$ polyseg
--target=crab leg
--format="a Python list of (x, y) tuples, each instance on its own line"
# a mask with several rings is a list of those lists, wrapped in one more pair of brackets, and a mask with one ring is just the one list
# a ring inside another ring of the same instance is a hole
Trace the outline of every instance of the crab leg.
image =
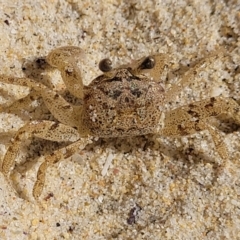
[(194, 133), (198, 131), (207, 130), (209, 131), (215, 144), (217, 150), (220, 156), (225, 160), (228, 156), (228, 152), (220, 133), (206, 122), (209, 117), (217, 116), (223, 113), (227, 113), (240, 125), (240, 107), (237, 102), (231, 98), (215, 97), (209, 99), (193, 103), (170, 111), (165, 114), (163, 128), (157, 133), (166, 136), (180, 136), (189, 135)]
[(20, 128), (15, 137), (12, 141), (3, 160), (2, 165), (2, 172), (8, 182), (10, 171), (14, 166), (15, 159), (19, 151), (21, 143), (25, 140), (33, 136), (48, 140), (60, 142), (63, 141), (70, 141), (74, 143), (66, 147), (59, 150), (55, 151), (51, 154), (45, 157), (45, 160), (40, 167), (38, 173), (36, 182), (33, 191), (35, 199), (41, 194), (44, 183), (45, 176), (45, 172), (42, 170), (46, 170), (49, 165), (57, 162), (64, 158), (71, 156), (75, 151), (83, 149), (91, 141), (87, 138), (79, 140), (79, 136), (78, 131), (74, 128), (58, 123), (50, 121), (33, 121)]
[(65, 159), (71, 156), (76, 152), (77, 152), (85, 148), (85, 146), (91, 142), (89, 138), (83, 138), (79, 140), (64, 148), (55, 151), (51, 154), (44, 157), (44, 161), (40, 166), (37, 173), (37, 179), (34, 185), (33, 190), (33, 195), (35, 199), (38, 199), (42, 192), (44, 185), (45, 181), (45, 177), (47, 169), (49, 166), (58, 162), (63, 159)]
[(71, 127), (61, 124), (50, 121), (33, 121), (28, 123), (18, 130), (18, 131), (16, 135), (12, 140), (10, 145), (4, 157), (2, 164), (2, 172), (7, 179), (11, 170), (14, 166), (15, 158), (16, 158), (20, 148), (21, 143), (25, 140), (32, 137), (33, 136), (53, 141), (71, 141), (73, 142), (78, 140), (79, 139), (79, 135), (77, 130)]
[(65, 47), (61, 47), (54, 50), (49, 53), (46, 59), (49, 64), (53, 66), (59, 68), (57, 69), (61, 71), (61, 75), (66, 86), (69, 91), (76, 97), (83, 99), (84, 94), (83, 93), (83, 84), (80, 70), (77, 65), (76, 60), (76, 58), (82, 55), (83, 55), (83, 50), (77, 47), (71, 46), (67, 46)]
[(12, 113), (21, 111), (28, 108), (29, 111), (31, 111), (36, 108), (32, 106), (31, 107), (32, 102), (39, 99), (40, 97), (40, 96), (37, 92), (33, 90), (30, 94), (25, 97), (18, 100), (14, 102), (10, 105), (6, 106), (0, 106), (0, 111), (3, 112)]
[(175, 100), (178, 95), (178, 93), (184, 91), (182, 90), (190, 84), (193, 83), (196, 77), (195, 77), (198, 72), (208, 64), (215, 59), (220, 58), (218, 57), (222, 57), (227, 54), (226, 53), (224, 49), (221, 48), (211, 53), (206, 57), (205, 57), (198, 61), (196, 65), (192, 68), (185, 72), (185, 73), (180, 81), (172, 85), (166, 92), (166, 96), (164, 101), (165, 103), (169, 103)]
[[(48, 88), (44, 85), (33, 80), (28, 78), (21, 78), (11, 77), (3, 75), (0, 75), (0, 81), (9, 84), (18, 85), (28, 87), (35, 90), (43, 99), (43, 100), (47, 107), (56, 119), (58, 119), (61, 123), (74, 127), (78, 126), (79, 122), (79, 116), (81, 115), (82, 107), (80, 106), (75, 107), (68, 103), (64, 98), (54, 91)], [(18, 107), (18, 103), (16, 103), (16, 107)]]

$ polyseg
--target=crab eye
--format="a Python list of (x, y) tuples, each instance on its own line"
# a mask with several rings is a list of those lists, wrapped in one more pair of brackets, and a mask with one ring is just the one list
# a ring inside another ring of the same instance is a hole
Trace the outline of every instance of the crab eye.
[(108, 72), (112, 70), (112, 61), (109, 59), (104, 59), (100, 61), (99, 64), (99, 69), (103, 72)]
[(140, 68), (141, 69), (150, 69), (154, 68), (155, 64), (155, 59), (153, 57), (149, 56), (150, 57), (145, 58), (145, 60), (141, 63)]

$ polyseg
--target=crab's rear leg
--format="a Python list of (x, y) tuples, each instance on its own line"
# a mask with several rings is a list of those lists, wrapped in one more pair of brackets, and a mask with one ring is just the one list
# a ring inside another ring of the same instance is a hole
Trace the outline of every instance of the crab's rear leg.
[(71, 156), (76, 152), (81, 150), (85, 148), (85, 146), (91, 142), (89, 138), (83, 138), (79, 140), (64, 148), (55, 151), (51, 154), (44, 157), (44, 161), (40, 166), (38, 170), (37, 177), (37, 179), (34, 185), (33, 190), (33, 195), (35, 199), (38, 199), (42, 192), (44, 185), (45, 181), (45, 177), (47, 169), (50, 165), (54, 164), (63, 159), (65, 159)]
[(240, 126), (240, 107), (238, 103), (231, 98), (214, 97), (209, 99), (208, 99), (184, 106), (170, 111), (166, 113), (164, 119), (161, 130), (160, 129), (158, 133), (165, 136), (180, 136), (189, 135), (202, 130), (208, 130), (211, 135), (218, 153), (223, 160), (226, 160), (228, 157), (228, 151), (223, 139), (221, 135), (218, 130), (213, 128), (207, 121), (210, 117), (217, 116), (224, 113), (230, 115)]
[(11, 141), (11, 143), (4, 157), (2, 164), (2, 173), (7, 177), (11, 170), (14, 166), (15, 159), (17, 156), (21, 143), (30, 138), (34, 136), (37, 137), (53, 141), (76, 141), (79, 139), (79, 135), (77, 130), (71, 127), (61, 124), (50, 121), (44, 121), (33, 121), (28, 123), (19, 129), (15, 136)]
[(46, 157), (46, 162), (42, 164), (39, 171), (37, 183), (35, 184), (34, 191), (35, 196), (39, 196), (39, 195), (44, 184), (44, 178), (45, 174), (42, 173), (42, 170), (47, 168), (47, 166), (60, 160), (65, 157), (69, 156), (77, 150), (78, 148), (81, 149), (89, 143), (89, 139), (83, 139), (79, 140), (80, 137), (78, 131), (74, 128), (58, 123), (50, 121), (32, 121), (27, 124), (21, 128), (19, 130), (14, 138), (11, 143), (4, 157), (2, 164), (2, 172), (7, 180), (9, 179), (9, 175), (12, 168), (14, 168), (15, 159), (19, 151), (21, 143), (25, 140), (30, 138), (34, 136), (40, 138), (59, 142), (64, 141), (77, 142), (72, 145), (68, 146), (67, 148), (61, 149)]

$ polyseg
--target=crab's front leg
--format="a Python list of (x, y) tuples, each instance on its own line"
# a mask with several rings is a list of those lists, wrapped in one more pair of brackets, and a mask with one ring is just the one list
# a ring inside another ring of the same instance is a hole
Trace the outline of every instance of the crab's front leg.
[[(42, 97), (47, 107), (54, 116), (56, 118), (61, 122), (67, 125), (72, 126), (78, 126), (80, 116), (81, 116), (82, 107), (80, 106), (77, 107), (73, 106), (64, 100), (59, 94), (52, 90), (48, 88), (44, 85), (33, 80), (28, 78), (19, 78), (0, 75), (0, 82), (28, 87), (34, 90), (38, 96)], [(68, 46), (70, 47), (64, 47), (58, 48), (49, 53), (47, 57), (47, 61), (53, 66), (57, 67), (60, 71), (67, 88), (75, 97), (83, 98), (83, 84), (80, 71), (76, 63), (77, 62), (76, 58), (84, 52), (80, 48), (76, 47)], [(19, 107), (27, 105), (28, 101), (19, 100), (10, 107), (9, 111), (17, 109)]]
[(61, 47), (54, 50), (49, 53), (46, 59), (48, 63), (54, 67), (56, 67), (61, 73), (61, 75), (65, 84), (67, 88), (74, 96), (82, 99), (83, 97), (83, 83), (80, 70), (77, 65), (77, 57), (81, 57), (83, 54), (83, 50), (77, 47), (71, 46), (67, 46), (65, 47)]
[[(86, 136), (88, 134), (88, 130), (81, 124), (82, 106), (74, 106), (69, 103), (60, 95), (56, 92), (48, 88), (44, 84), (38, 83), (31, 79), (27, 78), (21, 78), (11, 77), (3, 75), (0, 75), (0, 81), (9, 84), (18, 85), (28, 87), (34, 90), (36, 94), (42, 97), (45, 104), (50, 111), (57, 120), (64, 124), (68, 125), (72, 127), (77, 127), (79, 131), (82, 136)], [(15, 103), (9, 108), (14, 110), (20, 106), (24, 106), (28, 104), (26, 100), (22, 103), (20, 100)]]
[[(2, 105), (0, 107), (0, 112), (9, 113), (13, 113), (13, 114), (17, 112), (21, 112), (26, 109), (31, 112), (33, 110), (36, 108), (35, 104), (33, 105), (32, 103), (37, 100), (41, 97), (37, 92), (33, 90), (27, 96), (16, 101), (11, 104), (6, 106)], [(1, 75), (0, 77), (0, 82), (1, 80)]]
[(216, 97), (212, 97), (212, 98), (190, 104), (170, 111), (166, 113), (164, 118), (163, 125), (161, 129), (158, 133), (165, 136), (180, 136), (189, 135), (202, 130), (208, 130), (210, 133), (214, 142), (216, 149), (221, 158), (224, 160), (228, 158), (228, 151), (226, 146), (219, 132), (210, 125), (207, 120), (211, 117), (217, 116), (223, 113), (230, 115), (236, 122), (238, 124), (240, 124), (240, 107), (237, 102), (230, 98)]
[(189, 86), (190, 84), (195, 82), (196, 75), (207, 65), (214, 61), (217, 59), (225, 57), (229, 57), (228, 56), (226, 52), (223, 48), (220, 48), (210, 53), (205, 57), (204, 57), (197, 62), (194, 66), (184, 73), (180, 81), (177, 82), (172, 85), (167, 91), (166, 98), (165, 96), (165, 101), (166, 103), (170, 103), (176, 101), (177, 98), (179, 93), (183, 91), (185, 87)]

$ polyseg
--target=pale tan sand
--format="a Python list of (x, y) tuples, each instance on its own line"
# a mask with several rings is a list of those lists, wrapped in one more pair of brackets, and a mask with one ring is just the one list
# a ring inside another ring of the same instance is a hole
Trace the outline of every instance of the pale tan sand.
[[(59, 145), (36, 139), (31, 145), (29, 140), (24, 144), (17, 162), (28, 158), (28, 163), (15, 168), (13, 182), (20, 195), (29, 201), (19, 198), (0, 173), (0, 239), (123, 239), (240, 239), (240, 166), (238, 162), (240, 137), (239, 131), (228, 131), (225, 138), (231, 157), (226, 160), (226, 166), (218, 173), (214, 168), (215, 162), (222, 162), (215, 150), (209, 134), (205, 132), (178, 139), (146, 137), (99, 141), (89, 146), (83, 151), (49, 168), (44, 191), (38, 203), (34, 202), (31, 193), (37, 169), (41, 161), (38, 156), (56, 149)], [(115, 65), (122, 64), (149, 54), (159, 52), (168, 53), (174, 64), (187, 65), (219, 46), (227, 46), (233, 50), (229, 58), (220, 59), (205, 66), (205, 69), (192, 85), (181, 94), (178, 105), (216, 95), (231, 96), (239, 101), (240, 79), (239, 63), (240, 37), (240, 0), (186, 1), (181, 0), (157, 1), (146, 0), (142, 1), (28, 1), (0, 0), (0, 25), (1, 73), (16, 76), (28, 76), (49, 85), (49, 78), (59, 91), (64, 87), (57, 71), (45, 70), (34, 64), (34, 59), (44, 56), (51, 50), (58, 46), (73, 45), (81, 47), (86, 53), (82, 67), (84, 80), (86, 84), (100, 73), (97, 66), (101, 58), (110, 57)], [(13, 133), (30, 118), (49, 119), (50, 115), (42, 103), (33, 113), (25, 113), (24, 117), (1, 113), (0, 155), (2, 159)], [(2, 103), (11, 102), (28, 94), (28, 89), (22, 89), (1, 84), (0, 99)], [(106, 160), (111, 158), (112, 162), (107, 170), (102, 174)], [(169, 76), (171, 81), (175, 81), (174, 76)], [(237, 129), (230, 126), (230, 130)]]

